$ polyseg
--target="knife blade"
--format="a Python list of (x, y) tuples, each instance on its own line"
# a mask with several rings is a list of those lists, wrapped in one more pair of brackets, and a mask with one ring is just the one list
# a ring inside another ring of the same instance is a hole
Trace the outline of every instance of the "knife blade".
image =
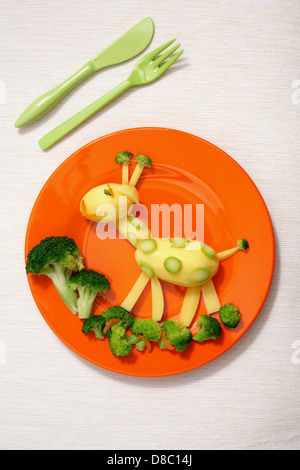
[(31, 123), (44, 115), (49, 111), (72, 89), (89, 76), (98, 71), (106, 67), (112, 66), (128, 60), (134, 57), (143, 51), (149, 44), (153, 36), (154, 28), (153, 22), (151, 18), (145, 18), (138, 23), (103, 50), (88, 62), (69, 78), (59, 85), (44, 94), (27, 107), (24, 112), (20, 115), (15, 124), (17, 128), (22, 127)]

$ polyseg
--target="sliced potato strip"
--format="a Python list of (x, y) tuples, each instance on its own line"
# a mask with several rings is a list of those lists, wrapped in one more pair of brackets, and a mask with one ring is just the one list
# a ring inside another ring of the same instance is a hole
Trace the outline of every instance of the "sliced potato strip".
[(223, 251), (224, 252), (217, 253), (217, 258), (220, 260), (218, 261), (223, 261), (229, 258), (239, 251), (240, 248), (238, 247), (234, 247), (234, 248)]
[(163, 315), (164, 311), (164, 300), (163, 293), (160, 281), (157, 277), (152, 277), (151, 280), (152, 303), (152, 319), (156, 321), (160, 321)]
[(125, 299), (122, 303), (121, 306), (125, 309), (130, 312), (138, 300), (140, 296), (145, 288), (150, 278), (146, 273), (142, 272), (138, 279)]
[(187, 287), (186, 292), (183, 302), (180, 314), (179, 320), (184, 326), (189, 327), (193, 319), (199, 304), (201, 291), (202, 286), (197, 286), (193, 287)]
[(122, 167), (122, 184), (128, 184), (129, 182), (129, 169), (128, 165), (123, 164)]
[(212, 279), (206, 283), (202, 285), (202, 292), (203, 298), (207, 312), (208, 315), (212, 314), (220, 310), (221, 304), (219, 299)]
[(143, 171), (143, 167), (137, 164), (134, 170), (129, 183), (130, 186), (135, 187)]

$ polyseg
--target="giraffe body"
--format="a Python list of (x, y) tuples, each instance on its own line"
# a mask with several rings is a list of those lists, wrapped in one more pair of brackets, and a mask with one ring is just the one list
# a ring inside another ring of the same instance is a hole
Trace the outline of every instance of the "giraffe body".
[(135, 253), (135, 258), (141, 269), (148, 273), (153, 276), (176, 285), (187, 287), (199, 286), (205, 283), (215, 275), (219, 268), (219, 261), (217, 255), (210, 257), (203, 250), (204, 244), (200, 242), (187, 240), (185, 246), (180, 247), (172, 245), (172, 239), (153, 239), (153, 251), (147, 252), (152, 245), (148, 243), (149, 249), (142, 250), (148, 240), (145, 241), (141, 240), (138, 244)]

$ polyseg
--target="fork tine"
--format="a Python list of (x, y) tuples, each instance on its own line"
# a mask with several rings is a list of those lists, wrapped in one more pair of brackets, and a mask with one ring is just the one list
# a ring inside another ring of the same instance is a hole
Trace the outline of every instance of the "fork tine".
[(148, 54), (147, 53), (147, 57), (151, 59), (152, 60), (159, 54), (169, 46), (176, 40), (176, 38), (169, 41), (153, 51)]
[(161, 64), (171, 55), (182, 45), (180, 44), (178, 44), (171, 49), (167, 51), (156, 59), (154, 62), (155, 65), (158, 66)]
[(161, 73), (163, 73), (175, 63), (182, 54), (183, 54), (184, 50), (182, 50), (176, 54), (169, 60), (158, 69)]

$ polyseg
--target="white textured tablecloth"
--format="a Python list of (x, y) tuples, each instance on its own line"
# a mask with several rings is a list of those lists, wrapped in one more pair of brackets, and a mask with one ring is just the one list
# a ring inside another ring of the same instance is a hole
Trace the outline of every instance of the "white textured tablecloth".
[[(0, 379), (0, 448), (5, 449), (231, 449), (300, 449), (299, 413), (300, 331), (299, 247), (300, 161), (299, 128), (300, 104), (300, 0), (211, 0), (195, 1), (82, 0), (42, 1), (0, 0), (0, 136), (1, 276)], [(202, 368), (174, 377), (148, 379), (123, 376), (98, 368), (77, 356), (58, 339), (42, 318), (31, 296), (24, 270), (24, 238), (30, 211), (43, 184), (60, 163), (75, 150), (95, 138), (117, 130), (142, 126), (162, 126), (190, 132), (216, 144), (238, 161), (254, 180), (266, 202), (274, 225), (277, 253), (274, 277), (269, 295), (260, 315), (246, 335), (227, 353)], [(33, 125), (20, 130), (14, 128), (14, 121), (29, 103), (67, 77), (122, 33), (146, 16), (152, 17), (156, 27), (151, 49), (176, 36), (186, 50), (180, 65), (165, 78), (149, 86), (133, 90), (122, 97), (48, 152), (43, 153), (37, 145), (40, 137), (116, 85), (126, 77), (136, 59), (99, 73), (86, 81), (48, 115)]]

